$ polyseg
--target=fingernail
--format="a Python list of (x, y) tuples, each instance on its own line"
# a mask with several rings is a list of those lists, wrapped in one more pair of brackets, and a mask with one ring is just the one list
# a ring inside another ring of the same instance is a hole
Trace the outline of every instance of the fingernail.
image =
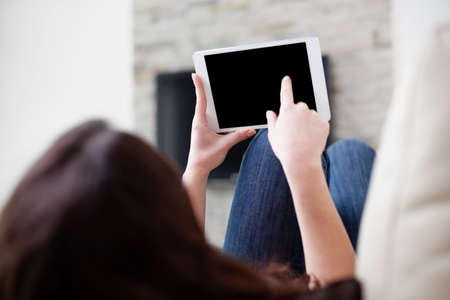
[(195, 73), (191, 73), (191, 77), (194, 81), (194, 77)]
[(266, 111), (266, 117), (268, 120), (270, 113), (270, 111), (268, 111), (270, 110)]
[(247, 132), (247, 134), (249, 137), (255, 134), (256, 131), (252, 129), (249, 129)]
[(283, 81), (291, 80), (289, 79), (291, 78), (287, 75), (283, 77)]

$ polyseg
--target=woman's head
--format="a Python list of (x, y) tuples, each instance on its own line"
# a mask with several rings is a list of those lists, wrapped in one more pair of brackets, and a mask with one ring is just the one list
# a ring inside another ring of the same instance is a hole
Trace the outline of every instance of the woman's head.
[(221, 255), (207, 244), (202, 232), (193, 215), (188, 196), (181, 183), (181, 176), (169, 161), (147, 144), (135, 136), (110, 129), (103, 121), (92, 121), (75, 128), (57, 140), (30, 170), (19, 184), (3, 211), (0, 223), (0, 298), (8, 300), (15, 299), (75, 299), (92, 298), (125, 299), (226, 298), (242, 296), (248, 298), (267, 298), (278, 290), (268, 286), (263, 278), (246, 267)]

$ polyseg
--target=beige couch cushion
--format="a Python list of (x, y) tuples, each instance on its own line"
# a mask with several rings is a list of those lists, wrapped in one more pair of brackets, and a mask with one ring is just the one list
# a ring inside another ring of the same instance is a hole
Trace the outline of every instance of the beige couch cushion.
[(411, 63), (411, 69), (407, 78), (396, 92), (384, 128), (369, 192), (367, 205), (363, 217), (358, 251), (357, 274), (363, 285), (366, 300), (439, 299), (450, 299), (450, 24), (435, 27), (431, 33), (428, 43), (422, 44), (424, 49)]

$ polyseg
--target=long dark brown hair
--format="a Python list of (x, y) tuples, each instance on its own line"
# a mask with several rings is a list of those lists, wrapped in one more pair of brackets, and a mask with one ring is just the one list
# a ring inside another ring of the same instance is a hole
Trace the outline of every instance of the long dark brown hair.
[(4, 300), (61, 299), (290, 299), (306, 290), (306, 281), (299, 279), (288, 279), (289, 273), (276, 272), (277, 277), (259, 273), (249, 267), (223, 255), (207, 243), (203, 233), (195, 219), (188, 196), (182, 184), (180, 172), (167, 159), (138, 137), (111, 129), (103, 121), (91, 121), (78, 126), (58, 139), (30, 170), (18, 185), (3, 211), (0, 222), (0, 298)]

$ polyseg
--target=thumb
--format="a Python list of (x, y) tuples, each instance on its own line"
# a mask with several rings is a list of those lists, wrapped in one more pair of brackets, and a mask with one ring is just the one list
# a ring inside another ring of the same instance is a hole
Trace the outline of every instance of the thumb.
[(227, 146), (227, 149), (229, 149), (238, 143), (254, 135), (257, 132), (253, 129), (241, 129), (243, 130), (236, 131), (228, 134), (223, 137), (224, 141)]
[(268, 124), (269, 132), (273, 128), (277, 120), (277, 116), (275, 112), (269, 110), (266, 112), (266, 116)]

